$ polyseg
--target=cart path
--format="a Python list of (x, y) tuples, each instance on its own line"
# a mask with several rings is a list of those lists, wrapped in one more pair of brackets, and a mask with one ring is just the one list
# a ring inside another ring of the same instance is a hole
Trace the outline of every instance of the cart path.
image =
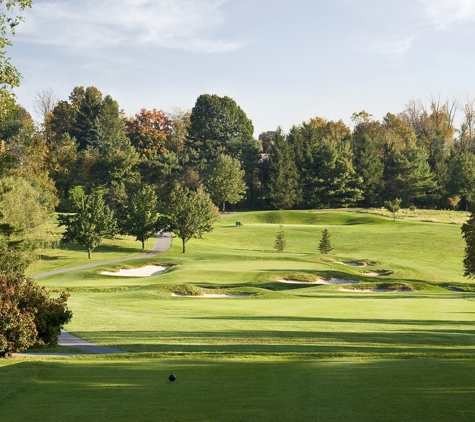
[(154, 245), (150, 251), (144, 254), (124, 258), (120, 258), (106, 261), (98, 262), (87, 264), (66, 268), (45, 272), (37, 274), (32, 276), (32, 278), (37, 279), (43, 277), (74, 271), (81, 270), (89, 268), (134, 260), (141, 259), (157, 255), (163, 253), (167, 252), (171, 245), (172, 240), (171, 233), (166, 232), (162, 234), (157, 236), (156, 241)]
[[(171, 245), (172, 241), (171, 233), (165, 232), (158, 235), (155, 243), (151, 250), (145, 254), (126, 258), (122, 258), (106, 261), (88, 264), (72, 267), (46, 272), (31, 276), (36, 279), (41, 277), (90, 268), (109, 264), (145, 258), (167, 252)], [(128, 353), (122, 350), (106, 347), (96, 345), (78, 337), (62, 329), (58, 342), (59, 346), (72, 347), (83, 351), (90, 354), (105, 354)], [(43, 357), (53, 357), (78, 356), (78, 354), (60, 353), (15, 353), (14, 356)]]

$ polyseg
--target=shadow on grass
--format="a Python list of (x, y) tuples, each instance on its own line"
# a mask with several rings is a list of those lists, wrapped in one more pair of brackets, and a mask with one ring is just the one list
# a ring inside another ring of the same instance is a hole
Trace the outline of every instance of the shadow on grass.
[[(137, 254), (139, 255), (148, 252), (148, 250), (142, 251), (139, 242), (137, 242), (137, 248), (125, 247), (118, 245), (100, 245), (96, 247), (92, 253), (93, 256), (96, 253), (111, 253), (115, 254), (119, 253), (128, 254)], [(63, 250), (77, 252), (83, 252), (87, 256), (87, 251), (84, 247), (74, 243), (67, 243), (65, 244), (61, 244), (59, 250)]]
[[(66, 421), (109, 420), (118, 422), (127, 421), (264, 421), (300, 421), (309, 420), (336, 421), (372, 422), (387, 421), (410, 422), (473, 421), (475, 417), (474, 401), (475, 393), (472, 375), (475, 369), (474, 361), (411, 360), (349, 361), (283, 360), (275, 362), (259, 358), (255, 360), (221, 360), (208, 357), (204, 358), (174, 359), (81, 359), (56, 362), (24, 362), (0, 368), (0, 378), (6, 387), (0, 393), (0, 411), (5, 421)], [(170, 373), (176, 374), (177, 380), (172, 383), (167, 379)]]
[(293, 330), (262, 330), (204, 331), (159, 331), (73, 332), (78, 336), (94, 343), (131, 352), (214, 352), (279, 353), (348, 352), (373, 353), (399, 353), (406, 352), (429, 353), (439, 352), (450, 353), (475, 353), (475, 329), (429, 329), (424, 325), (419, 329), (401, 327), (399, 332), (381, 330), (360, 332), (345, 331), (337, 332), (318, 330), (311, 331)]

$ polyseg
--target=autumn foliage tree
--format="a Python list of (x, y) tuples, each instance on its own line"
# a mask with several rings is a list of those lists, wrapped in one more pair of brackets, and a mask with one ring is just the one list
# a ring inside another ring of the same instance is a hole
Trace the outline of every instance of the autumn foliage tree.
[(162, 153), (166, 152), (166, 143), (172, 129), (172, 123), (163, 110), (148, 110), (142, 107), (141, 112), (135, 115), (135, 119), (126, 121), (126, 132), (132, 144), (139, 152), (142, 157), (150, 157), (157, 153)]
[(67, 307), (67, 300), (69, 296), (67, 293), (61, 293), (58, 298), (50, 298), (49, 294), (45, 288), (40, 286), (33, 280), (20, 274), (13, 275), (0, 275), (0, 357), (8, 356), (15, 352), (20, 352), (34, 345), (53, 345), (57, 344), (61, 328), (72, 318), (72, 313)]

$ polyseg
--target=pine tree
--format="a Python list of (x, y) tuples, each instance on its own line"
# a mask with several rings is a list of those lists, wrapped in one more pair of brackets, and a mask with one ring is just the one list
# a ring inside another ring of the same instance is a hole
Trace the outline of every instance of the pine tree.
[(280, 224), (280, 230), (277, 234), (274, 245), (275, 250), (280, 253), (284, 252), (284, 251), (286, 244), (285, 235), (282, 224), (281, 226)]
[(376, 145), (368, 135), (364, 134), (360, 139), (355, 139), (353, 147), (354, 155), (354, 166), (357, 173), (363, 180), (363, 192), (364, 198), (362, 201), (363, 205), (372, 206), (380, 205), (380, 199), (384, 184), (383, 178), (384, 166), (383, 162), (376, 149)]
[(399, 198), (395, 198), (394, 200), (390, 201), (385, 201), (384, 204), (385, 208), (390, 212), (393, 214), (393, 221), (397, 220), (396, 219), (396, 214), (400, 209), (400, 205), (402, 200)]
[(461, 229), (463, 238), (465, 239), (466, 244), (465, 251), (465, 255), (463, 260), (464, 272), (464, 276), (471, 278), (475, 278), (475, 214), (472, 212), (467, 222), (463, 224)]
[(278, 209), (288, 209), (300, 201), (301, 193), (299, 185), (299, 176), (295, 162), (294, 155), (290, 145), (287, 141), (282, 129), (279, 128), (273, 135), (274, 144), (270, 152), (269, 167), (269, 195), (272, 205)]
[(330, 239), (330, 234), (328, 230), (324, 229), (322, 232), (322, 238), (320, 241), (319, 245), (319, 249), (320, 253), (324, 254), (328, 254), (331, 250), (333, 250)]

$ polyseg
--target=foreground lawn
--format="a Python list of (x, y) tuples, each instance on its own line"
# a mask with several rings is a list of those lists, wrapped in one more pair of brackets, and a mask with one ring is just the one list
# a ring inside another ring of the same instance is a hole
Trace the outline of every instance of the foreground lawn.
[[(123, 265), (105, 266), (38, 279), (51, 290), (69, 290), (73, 319), (66, 329), (94, 343), (123, 350), (128, 355), (60, 358), (31, 358), (0, 361), (0, 414), (5, 420), (58, 421), (110, 420), (117, 421), (306, 421), (475, 421), (473, 406), (475, 390), (472, 374), (475, 369), (475, 284), (462, 276), (463, 241), (459, 224), (450, 223), (448, 214), (440, 215), (442, 223), (398, 219), (395, 223), (387, 216), (345, 211), (288, 211), (284, 212), (253, 212), (226, 216), (217, 223), (213, 232), (187, 243), (187, 254), (182, 254), (180, 241), (175, 241), (167, 254), (126, 263), (128, 267), (154, 263), (170, 267), (164, 274), (145, 278), (103, 276), (100, 271), (117, 269)], [(48, 258), (30, 269), (31, 273), (86, 263), (85, 252), (72, 248), (44, 252)], [(124, 238), (107, 243), (92, 256), (97, 260), (112, 259), (142, 252), (132, 238)], [(318, 278), (346, 280), (347, 285), (321, 285), (283, 284), (279, 280), (314, 280)], [(318, 243), (324, 228), (329, 229), (334, 250), (325, 257), (318, 253)], [(287, 247), (283, 254), (276, 253), (272, 247), (280, 224), (284, 226)], [(231, 298), (203, 298), (203, 293), (245, 295)], [(342, 287), (377, 291), (363, 292), (341, 292)], [(178, 376), (176, 383), (168, 382), (170, 372)], [(172, 293), (190, 294), (194, 297), (175, 297)], [(347, 262), (370, 264), (366, 266), (349, 266)], [(385, 276), (368, 275), (382, 270)]]
[[(454, 360), (426, 359), (399, 360), (395, 359), (343, 359), (307, 357), (298, 358), (258, 355), (248, 358), (238, 356), (194, 355), (172, 357), (156, 356), (145, 357), (140, 355), (127, 358), (78, 358), (0, 363), (0, 412), (2, 420), (15, 421), (211, 421), (376, 421), (416, 421), (420, 422), (449, 421), (474, 421), (475, 388), (472, 375), (475, 370), (475, 361), (465, 359)], [(173, 384), (167, 380), (170, 373), (176, 374), (177, 379)]]

